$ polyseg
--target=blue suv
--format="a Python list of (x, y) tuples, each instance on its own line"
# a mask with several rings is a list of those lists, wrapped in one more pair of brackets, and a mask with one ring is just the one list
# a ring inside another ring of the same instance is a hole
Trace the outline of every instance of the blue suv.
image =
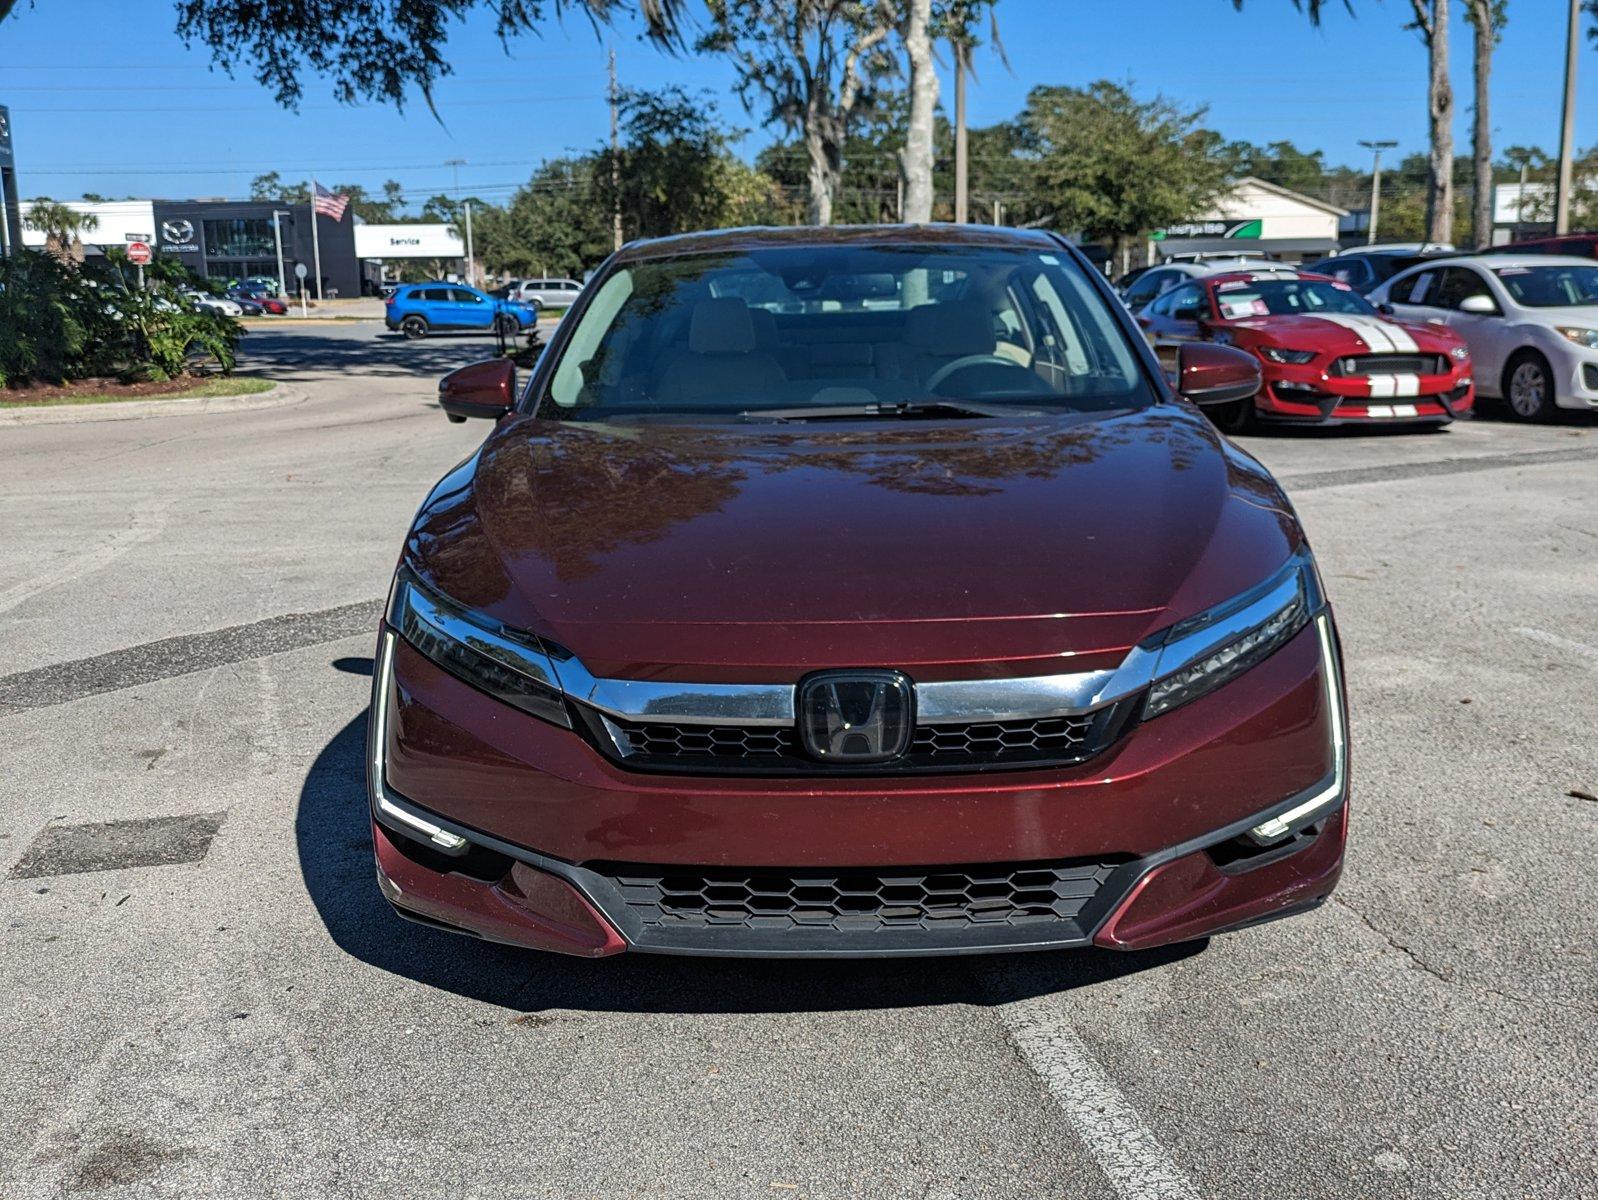
[(537, 310), (531, 305), (509, 300), (496, 299), (474, 288), (460, 284), (426, 283), (400, 286), (386, 300), (385, 322), (388, 330), (401, 332), (408, 338), (419, 339), (436, 330), (499, 330), (509, 337), (534, 326), (538, 318)]

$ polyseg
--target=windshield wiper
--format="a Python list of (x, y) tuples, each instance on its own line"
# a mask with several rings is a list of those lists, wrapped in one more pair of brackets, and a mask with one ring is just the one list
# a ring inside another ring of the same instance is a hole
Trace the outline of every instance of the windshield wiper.
[(917, 419), (959, 417), (986, 417), (1035, 416), (1042, 415), (1039, 410), (1018, 408), (1007, 404), (985, 404), (974, 401), (936, 399), (924, 401), (886, 404), (874, 402), (860, 405), (806, 406), (749, 409), (737, 414), (747, 420), (795, 421), (879, 418)]

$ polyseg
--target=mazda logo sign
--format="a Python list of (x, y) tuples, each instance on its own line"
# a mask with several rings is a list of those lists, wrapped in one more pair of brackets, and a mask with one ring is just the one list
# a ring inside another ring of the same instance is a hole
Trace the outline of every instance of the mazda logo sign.
[(798, 698), (799, 731), (802, 744), (810, 755), (821, 761), (848, 764), (880, 763), (901, 757), (909, 747), (914, 728), (914, 690), (910, 680), (897, 671), (833, 671), (814, 674), (801, 683)]
[(193, 239), (195, 232), (194, 224), (186, 219), (162, 221), (162, 236), (166, 241), (181, 244), (188, 243)]

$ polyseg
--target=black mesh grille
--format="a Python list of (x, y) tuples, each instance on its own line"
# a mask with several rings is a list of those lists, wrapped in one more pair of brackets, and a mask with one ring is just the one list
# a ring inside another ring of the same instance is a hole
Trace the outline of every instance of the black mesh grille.
[(585, 711), (601, 748), (628, 765), (639, 768), (714, 773), (773, 774), (903, 773), (1072, 764), (1086, 759), (1106, 748), (1125, 725), (1135, 699), (1082, 715), (999, 722), (916, 726), (910, 750), (901, 758), (881, 764), (859, 765), (820, 762), (806, 754), (795, 727), (679, 724), (656, 722), (623, 722)]
[(1089, 741), (1094, 723), (1092, 714), (1034, 720), (961, 725), (918, 726), (915, 732), (910, 753), (940, 760), (1002, 760), (1008, 757), (1069, 758), (1080, 754)]
[(614, 866), (595, 868), (613, 885), (635, 928), (679, 933), (691, 938), (695, 932), (730, 931), (778, 937), (810, 931), (867, 936), (896, 930), (949, 932), (1059, 925), (1075, 921), (1113, 872), (1118, 863), (1067, 863), (809, 872), (763, 869), (723, 869)]
[(1449, 374), (1449, 367), (1445, 356), (1432, 354), (1373, 354), (1372, 355), (1346, 356), (1335, 361), (1332, 373), (1343, 376), (1365, 376), (1375, 374)]

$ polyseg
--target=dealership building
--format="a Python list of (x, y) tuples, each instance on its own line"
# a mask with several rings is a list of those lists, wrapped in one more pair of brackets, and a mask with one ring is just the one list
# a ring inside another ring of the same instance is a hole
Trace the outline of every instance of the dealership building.
[[(74, 209), (96, 218), (96, 227), (83, 238), (89, 255), (132, 241), (147, 241), (157, 257), (180, 260), (200, 275), (220, 279), (260, 276), (278, 279), (280, 270), (290, 292), (295, 289), (296, 265), (304, 263), (313, 295), (317, 244), (313, 244), (313, 219), (319, 249), (323, 295), (357, 296), (371, 292), (383, 276), (383, 266), (407, 259), (441, 260), (449, 271), (459, 271), (465, 259), (465, 247), (449, 226), (442, 224), (368, 224), (349, 211), (341, 221), (313, 212), (310, 204), (215, 200), (130, 200), (103, 202), (69, 202)], [(21, 234), (24, 245), (43, 247), (44, 234), (24, 229)]]
[(1339, 220), (1348, 216), (1348, 210), (1254, 177), (1242, 177), (1230, 185), (1213, 204), (1185, 222), (1155, 232), (1149, 247), (1149, 261), (1156, 262), (1169, 257), (1200, 254), (1215, 255), (1243, 252), (1266, 255), (1291, 262), (1333, 254), (1339, 249)]

